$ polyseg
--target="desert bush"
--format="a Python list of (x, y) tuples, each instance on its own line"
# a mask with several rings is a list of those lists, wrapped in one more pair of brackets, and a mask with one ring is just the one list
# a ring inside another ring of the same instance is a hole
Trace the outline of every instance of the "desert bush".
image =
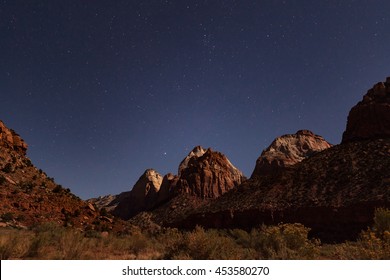
[(26, 166), (31, 167), (32, 165), (32, 163), (30, 159), (25, 159), (24, 162)]
[(1, 219), (6, 222), (12, 221), (14, 218), (14, 214), (10, 212), (6, 212), (8, 213), (5, 213), (1, 215)]
[(17, 221), (22, 222), (26, 220), (26, 216), (23, 214), (19, 214), (16, 218)]
[(227, 235), (225, 231), (211, 230), (205, 230), (200, 227), (196, 227), (193, 231), (185, 232), (181, 232), (176, 229), (170, 229), (160, 236), (164, 241), (164, 245), (162, 257), (164, 259), (244, 259), (249, 257), (248, 250), (244, 248), (235, 242), (234, 239)]
[(63, 189), (61, 185), (57, 185), (53, 188), (52, 192), (55, 193), (60, 193)]
[(374, 223), (373, 229), (377, 236), (382, 238), (383, 239), (387, 238), (390, 234), (390, 209), (379, 208), (375, 210)]
[(7, 163), (2, 169), (3, 172), (7, 173), (11, 173), (13, 170), (12, 165), (11, 163)]
[(25, 255), (27, 258), (42, 259), (81, 259), (85, 250), (87, 247), (87, 239), (84, 239), (82, 233), (73, 229), (67, 229), (56, 224), (52, 223), (47, 223), (39, 226), (34, 229), (35, 234)]
[(0, 185), (2, 185), (6, 182), (6, 178), (2, 175), (0, 175)]
[(9, 238), (5, 237), (0, 239), (0, 258), (1, 260), (5, 260), (10, 259), (13, 253), (13, 238)]
[(103, 216), (107, 216), (105, 217), (109, 216), (109, 214), (106, 208), (105, 209), (104, 207), (100, 209), (100, 215)]
[(7, 259), (19, 259), (23, 257), (28, 249), (29, 243), (31, 239), (31, 234), (26, 231), (14, 229), (0, 229), (0, 259), (4, 260)]
[(253, 249), (258, 253), (257, 258), (268, 259), (313, 259), (318, 253), (320, 242), (317, 240), (308, 240), (308, 234), (310, 229), (305, 227), (301, 224), (280, 224), (276, 226), (263, 226), (259, 229), (255, 229), (250, 232), (249, 242), (246, 246)]
[(330, 259), (365, 259), (369, 260), (378, 259), (386, 260), (390, 259), (390, 210), (388, 209), (379, 208), (375, 210), (374, 221), (372, 228), (362, 231), (357, 241), (355, 242), (348, 241), (344, 243), (332, 246), (331, 249), (327, 248), (325, 256)]
[(126, 244), (127, 250), (136, 255), (140, 255), (141, 253), (145, 253), (148, 249), (152, 247), (152, 240), (147, 236), (141, 232), (139, 231), (140, 232), (135, 232), (126, 238)]
[(197, 228), (192, 232), (188, 233), (186, 236), (186, 241), (188, 245), (188, 249), (190, 256), (194, 259), (245, 259), (249, 257), (248, 253), (249, 251), (245, 249), (240, 245), (235, 242), (232, 238), (227, 235), (225, 231), (217, 230), (211, 230), (205, 231), (201, 228)]

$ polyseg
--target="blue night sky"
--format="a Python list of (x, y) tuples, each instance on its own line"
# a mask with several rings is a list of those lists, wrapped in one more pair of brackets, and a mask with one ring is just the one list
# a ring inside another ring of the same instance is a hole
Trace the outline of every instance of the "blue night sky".
[(163, 175), (168, 172), (176, 173), (180, 162), (195, 145), (202, 145), (224, 153), (246, 176), (250, 176), (257, 158), (275, 137), (302, 129), (309, 129), (335, 144), (340, 142), (350, 108), (357, 103), (372, 85), (390, 75), (390, 1), (304, 1), (206, 1), (114, 1), (46, 0), (34, 1), (2, 0), (0, 4), (0, 119), (20, 134), (29, 145), (28, 155), (36, 166), (83, 199), (129, 190), (146, 168), (153, 168)]

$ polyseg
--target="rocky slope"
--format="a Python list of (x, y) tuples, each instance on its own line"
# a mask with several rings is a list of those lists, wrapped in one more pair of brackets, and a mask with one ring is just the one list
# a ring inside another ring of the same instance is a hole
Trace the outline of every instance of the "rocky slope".
[(1, 120), (0, 123), (0, 226), (27, 227), (42, 223), (51, 222), (79, 228), (83, 230), (110, 230), (115, 228), (120, 225), (122, 226), (121, 222), (115, 224), (112, 218), (103, 215), (90, 203), (85, 202), (71, 193), (70, 190), (63, 187), (55, 183), (54, 179), (49, 177), (41, 170), (37, 169), (26, 155), (27, 145), (20, 136), (12, 130), (7, 128)]
[(252, 174), (251, 178), (258, 176), (268, 175), (272, 173), (280, 172), (287, 168), (292, 166), (311, 156), (316, 153), (331, 147), (332, 145), (326, 141), (323, 137), (319, 136), (308, 130), (301, 130), (294, 134), (289, 134), (276, 138), (268, 148), (264, 150), (256, 162), (256, 166)]

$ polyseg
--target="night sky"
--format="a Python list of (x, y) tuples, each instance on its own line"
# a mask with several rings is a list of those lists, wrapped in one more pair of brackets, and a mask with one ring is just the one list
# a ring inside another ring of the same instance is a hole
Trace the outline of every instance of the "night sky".
[(29, 145), (28, 155), (36, 166), (83, 199), (129, 190), (146, 168), (153, 168), (163, 175), (168, 172), (176, 173), (180, 162), (194, 146), (201, 145), (222, 152), (248, 177), (253, 171), (256, 159), (275, 137), (307, 128), (334, 144), (340, 143), (350, 108), (357, 103), (372, 85), (390, 75), (390, 1), (304, 1), (182, 1), (110, 1), (2, 0), (0, 4), (0, 119), (22, 136)]

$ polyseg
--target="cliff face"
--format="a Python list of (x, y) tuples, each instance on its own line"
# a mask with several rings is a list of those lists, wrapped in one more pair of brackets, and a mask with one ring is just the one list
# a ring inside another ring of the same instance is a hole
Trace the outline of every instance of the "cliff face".
[(363, 100), (353, 107), (350, 112), (348, 117), (347, 126), (343, 136), (342, 142), (344, 143), (354, 141), (369, 139), (386, 138), (390, 138), (390, 77), (388, 77), (385, 82), (378, 83), (363, 96)]
[(123, 219), (128, 219), (134, 216), (140, 212), (150, 210), (156, 205), (159, 191), (162, 183), (163, 177), (159, 173), (152, 169), (148, 169), (141, 176), (133, 187), (131, 191), (122, 193), (118, 197), (118, 203), (116, 207), (113, 211), (113, 214)]
[(193, 151), (183, 160), (179, 167), (179, 174), (180, 174), (176, 189), (181, 193), (187, 193), (202, 198), (216, 198), (237, 186), (243, 182), (244, 178), (243, 174), (235, 167), (231, 163), (223, 154), (213, 151), (210, 149), (205, 150), (201, 147), (195, 147)]
[(275, 139), (268, 148), (264, 150), (256, 162), (256, 166), (252, 174), (251, 178), (259, 176), (273, 174), (281, 171), (296, 164), (320, 151), (330, 148), (332, 145), (326, 141), (323, 137), (319, 136), (308, 130), (301, 130), (294, 134), (290, 134), (284, 135)]

